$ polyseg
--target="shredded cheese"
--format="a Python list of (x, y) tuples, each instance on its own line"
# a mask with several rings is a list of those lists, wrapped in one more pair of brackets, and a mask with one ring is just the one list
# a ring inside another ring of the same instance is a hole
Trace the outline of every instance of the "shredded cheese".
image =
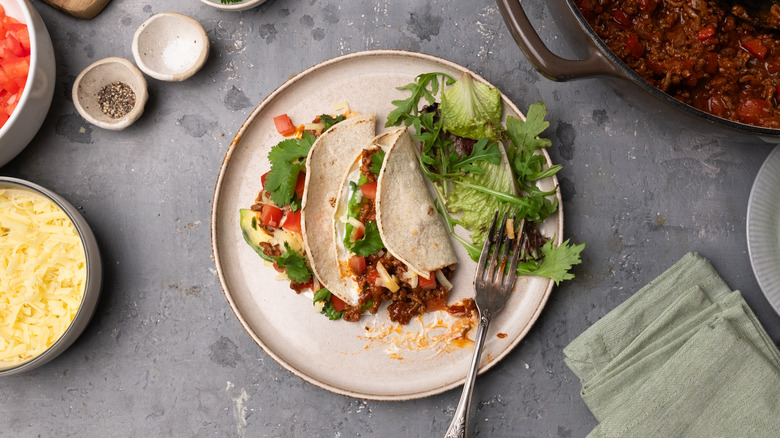
[(73, 224), (65, 213), (50, 200), (26, 190), (0, 190), (0, 274), (0, 322), (0, 368), (29, 360), (41, 354), (58, 340), (70, 325), (81, 304), (86, 281), (86, 259), (82, 243)]
[(376, 264), (376, 269), (379, 274), (378, 282), (381, 278), (382, 285), (388, 289), (392, 292), (397, 292), (400, 288), (396, 281), (394, 281), (380, 261)]

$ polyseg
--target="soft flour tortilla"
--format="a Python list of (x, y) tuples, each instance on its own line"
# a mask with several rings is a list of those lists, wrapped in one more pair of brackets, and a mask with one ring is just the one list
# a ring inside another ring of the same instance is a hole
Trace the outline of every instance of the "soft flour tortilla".
[(317, 139), (309, 152), (306, 162), (306, 179), (301, 211), (301, 222), (304, 244), (313, 272), (321, 284), (339, 297), (347, 296), (343, 282), (334, 264), (333, 255), (335, 251), (333, 238), (334, 230), (333, 218), (336, 208), (340, 184), (352, 163), (353, 157), (369, 145), (375, 135), (376, 116), (371, 114), (352, 117), (333, 126)]
[[(427, 278), (435, 271), (458, 262), (445, 225), (439, 216), (421, 170), (413, 141), (406, 128), (399, 128), (377, 136), (368, 146), (377, 146), (385, 151), (385, 158), (377, 182), (377, 192), (375, 201), (377, 226), (386, 249), (396, 258), (403, 262), (414, 272)], [(348, 266), (349, 253), (343, 242), (345, 225), (343, 221), (349, 199), (348, 181), (358, 181), (362, 150), (354, 159), (341, 184), (339, 202), (334, 219), (335, 223), (333, 238), (335, 243), (336, 271), (341, 278), (344, 287), (339, 289), (339, 293), (347, 293), (344, 297), (336, 295), (351, 305), (358, 305), (359, 291)]]
[[(339, 289), (337, 296), (351, 305), (358, 305), (359, 292), (357, 284), (354, 280), (348, 264), (350, 254), (343, 242), (346, 224), (344, 220), (350, 198), (349, 181), (357, 182), (360, 176), (360, 168), (363, 150), (362, 148), (354, 157), (351, 165), (345, 173), (346, 177), (342, 180), (339, 190), (340, 195), (334, 218), (334, 229), (333, 238), (335, 243), (334, 252), (337, 272), (344, 287)], [(399, 138), (403, 130), (399, 129), (382, 133), (373, 139), (365, 148), (376, 146), (387, 153), (391, 147)]]
[(383, 242), (390, 253), (418, 274), (427, 277), (435, 271), (458, 262), (448, 231), (437, 211), (423, 175), (413, 141), (406, 128), (400, 128), (401, 132), (397, 140), (386, 153), (382, 169), (378, 178), (376, 199), (377, 225)]

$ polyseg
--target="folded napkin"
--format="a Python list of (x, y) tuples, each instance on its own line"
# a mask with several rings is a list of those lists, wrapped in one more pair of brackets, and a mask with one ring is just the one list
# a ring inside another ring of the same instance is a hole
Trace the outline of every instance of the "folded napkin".
[(588, 438), (699, 437), (780, 437), (780, 353), (738, 291), (731, 291), (708, 262), (697, 254), (690, 253), (571, 342), (564, 350), (566, 364), (582, 382), (582, 397), (600, 424), (589, 434)]

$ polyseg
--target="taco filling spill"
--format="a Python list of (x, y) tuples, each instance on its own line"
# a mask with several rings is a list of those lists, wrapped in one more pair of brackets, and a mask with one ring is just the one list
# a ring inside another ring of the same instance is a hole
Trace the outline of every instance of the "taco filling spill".
[(372, 146), (362, 151), (349, 170), (341, 188), (341, 194), (336, 212), (335, 240), (338, 271), (349, 294), (341, 298), (348, 304), (343, 313), (343, 318), (348, 321), (358, 321), (362, 312), (366, 310), (375, 315), (383, 301), (387, 301), (389, 317), (392, 321), (405, 324), (412, 318), (428, 311), (447, 310), (454, 314), (468, 314), (474, 309), (473, 300), (447, 308), (447, 300), (452, 286), (449, 280), (453, 274), (457, 260), (446, 229), (437, 213), (418, 166), (413, 143), (405, 128), (400, 128), (376, 137)]

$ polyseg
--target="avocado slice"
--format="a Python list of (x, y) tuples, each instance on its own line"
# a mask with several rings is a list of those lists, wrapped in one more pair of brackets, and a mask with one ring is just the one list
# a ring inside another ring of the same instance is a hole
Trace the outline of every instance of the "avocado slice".
[(273, 259), (264, 253), (262, 248), (258, 243), (268, 241), (268, 235), (262, 230), (258, 228), (256, 213), (249, 209), (240, 209), (240, 225), (244, 239), (265, 261), (273, 262)]

